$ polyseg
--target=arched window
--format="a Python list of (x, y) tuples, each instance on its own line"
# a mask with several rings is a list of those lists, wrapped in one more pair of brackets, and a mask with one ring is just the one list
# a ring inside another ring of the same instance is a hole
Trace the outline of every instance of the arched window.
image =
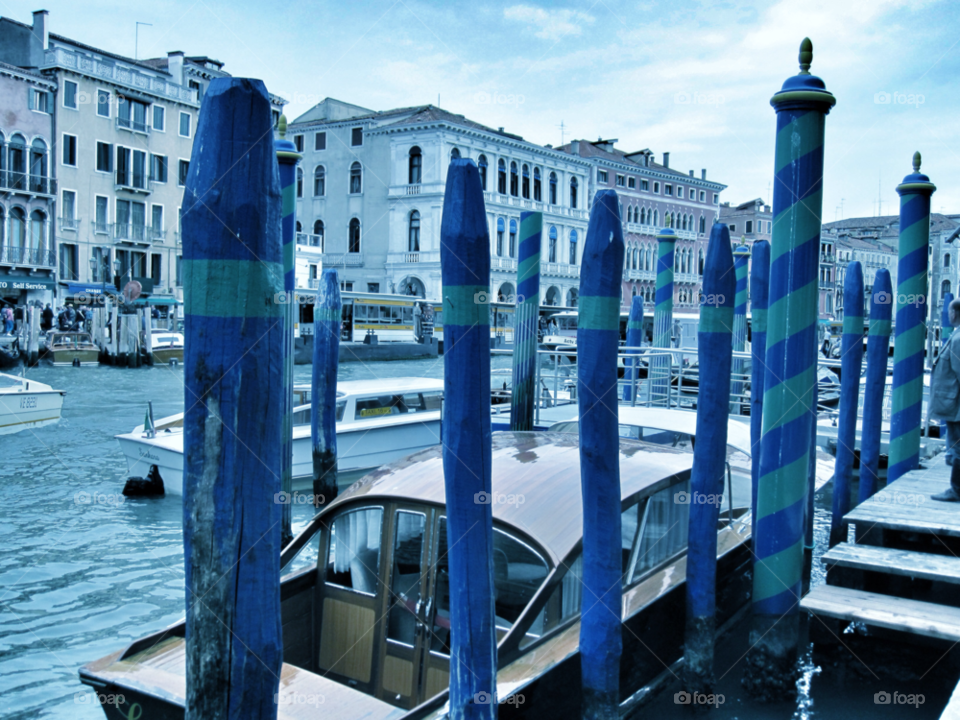
[(39, 138), (34, 140), (31, 147), (30, 160), (30, 173), (32, 180), (33, 189), (48, 192), (44, 182), (48, 174), (47, 163), (47, 147), (45, 142)]
[(576, 177), (572, 177), (570, 183), (570, 207), (576, 209), (577, 205), (578, 182)]
[(303, 171), (301, 167), (297, 167), (296, 182), (296, 198), (303, 198)]
[(659, 224), (659, 212), (658, 210), (654, 210), (653, 215), (653, 225), (656, 226)]
[(45, 246), (44, 240), (45, 218), (45, 214), (39, 210), (35, 210), (31, 213), (30, 234), (30, 248), (34, 250), (39, 250)]
[(701, 247), (698, 254), (698, 274), (702, 276), (704, 272), (704, 252)]
[(505, 195), (507, 192), (507, 178), (505, 161), (501, 158), (498, 162), (498, 193)]
[(503, 256), (504, 235), (505, 229), (505, 224), (503, 218), (498, 218), (497, 221), (496, 248), (496, 254), (499, 258)]
[(479, 171), (482, 189), (486, 192), (487, 186), (487, 172), (488, 164), (486, 156), (482, 154), (478, 158), (478, 169)]
[(2, 132), (0, 132), (0, 173), (6, 169), (6, 161), (5, 140), (4, 136)]
[(512, 258), (516, 257), (517, 235), (518, 226), (516, 219), (511, 219), (509, 225), (509, 239), (508, 256)]
[(941, 298), (943, 298), (946, 294), (951, 292), (951, 282), (948, 280), (944, 280), (942, 284), (941, 293)]
[[(2, 248), (6, 243), (5, 230), (6, 226), (5, 219), (5, 211), (3, 206), (0, 206), (0, 254), (2, 254)], [(2, 152), (1, 148), (0, 152)]]
[(355, 218), (350, 220), (348, 234), (348, 252), (353, 253), (360, 253), (361, 249), (361, 231), (359, 219)]
[(11, 139), (8, 150), (9, 170), (11, 174), (10, 182), (12, 189), (26, 189), (26, 144), (23, 136), (19, 134), (14, 134)]
[(302, 226), (300, 221), (296, 221), (295, 227), (295, 231), (298, 233), (302, 233)]
[(551, 226), (549, 233), (549, 251), (548, 262), (557, 263), (557, 249), (558, 233), (556, 227)]
[(943, 263), (944, 268), (946, 268), (950, 267), (951, 261), (951, 257), (949, 253), (945, 253)]
[(533, 184), (533, 199), (538, 202), (542, 201), (542, 194), (541, 171), (539, 167), (534, 167)]
[(320, 165), (316, 167), (314, 175), (314, 197), (321, 197), (325, 195), (325, 170), (324, 166)]
[(10, 211), (9, 224), (9, 243), (11, 247), (22, 248), (26, 247), (26, 225), (24, 212), (20, 207), (15, 207)]
[(705, 234), (706, 230), (706, 218), (703, 216), (701, 216), (699, 222), (699, 231), (701, 234)]
[(409, 150), (408, 171), (408, 184), (420, 184), (422, 181), (422, 154), (421, 150), (418, 146), (414, 146)]
[(521, 170), (521, 194), (524, 199), (530, 199), (530, 173), (528, 164), (523, 164)]
[(460, 159), (462, 157), (458, 148), (454, 147), (451, 151), (450, 158), (451, 156), (451, 161), (456, 159)]
[(578, 233), (574, 228), (570, 234), (570, 244), (569, 265), (577, 265), (578, 255)]
[(408, 252), (420, 252), (420, 213), (416, 210), (412, 210), (409, 216)]
[(324, 224), (322, 220), (319, 219), (314, 222), (313, 233), (316, 238), (311, 238), (311, 244), (314, 245), (319, 246), (323, 253), (324, 241)]
[(519, 181), (517, 163), (513, 160), (510, 165), (510, 195), (517, 197), (519, 193)]
[(351, 165), (350, 172), (350, 194), (360, 194), (362, 191), (362, 170), (360, 162), (355, 162)]
[(549, 178), (549, 203), (555, 205), (557, 204), (557, 189), (558, 183), (556, 173), (551, 172)]

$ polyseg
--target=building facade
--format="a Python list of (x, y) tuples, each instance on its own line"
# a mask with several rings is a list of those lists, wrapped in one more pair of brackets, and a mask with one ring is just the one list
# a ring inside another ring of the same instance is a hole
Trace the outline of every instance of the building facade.
[(771, 206), (767, 204), (760, 198), (755, 199), (732, 207), (729, 202), (720, 204), (719, 218), (722, 223), (727, 224), (730, 232), (731, 241), (738, 245), (745, 245), (750, 248), (754, 242), (761, 240), (771, 241), (772, 235), (772, 215)]

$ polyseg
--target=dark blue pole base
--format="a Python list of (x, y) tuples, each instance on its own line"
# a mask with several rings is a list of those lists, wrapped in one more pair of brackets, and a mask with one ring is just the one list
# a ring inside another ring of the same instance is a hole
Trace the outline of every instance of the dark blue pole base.
[(750, 640), (751, 649), (745, 659), (745, 669), (741, 684), (753, 698), (762, 702), (779, 702), (795, 700), (797, 692), (797, 681), (800, 675), (797, 652), (799, 636), (799, 624), (781, 616), (753, 615)]
[(681, 680), (683, 691), (692, 694), (713, 694), (716, 684), (716, 678), (713, 670), (714, 662), (715, 617), (687, 618), (685, 637), (684, 663)]
[(337, 497), (338, 491), (338, 480), (337, 455), (333, 452), (328, 450), (321, 452), (313, 451), (312, 455), (313, 461), (313, 490), (315, 497), (314, 505), (318, 507), (323, 504), (329, 503)]
[(600, 691), (584, 687), (582, 696), (581, 717), (585, 720), (619, 720), (619, 698), (617, 693)]

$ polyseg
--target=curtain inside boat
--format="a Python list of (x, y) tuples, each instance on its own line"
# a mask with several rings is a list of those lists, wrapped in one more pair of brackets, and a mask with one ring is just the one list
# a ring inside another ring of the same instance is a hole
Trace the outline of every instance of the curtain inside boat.
[[(647, 571), (656, 567), (672, 556), (686, 548), (688, 535), (689, 505), (689, 482), (664, 489), (654, 494), (647, 504), (636, 564), (632, 579), (635, 580)], [(685, 494), (686, 502), (682, 499)]]
[[(347, 513), (336, 518), (332, 530), (334, 541), (334, 570), (339, 573), (350, 571), (359, 563), (363, 563), (374, 554), (378, 561), (379, 555), (382, 515), (382, 508), (370, 508)], [(376, 575), (377, 566), (366, 569)]]

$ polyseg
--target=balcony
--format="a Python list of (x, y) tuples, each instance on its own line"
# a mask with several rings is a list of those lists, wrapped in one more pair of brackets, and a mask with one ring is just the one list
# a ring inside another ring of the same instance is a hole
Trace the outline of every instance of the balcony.
[(363, 256), (359, 253), (348, 253), (344, 254), (334, 253), (323, 253), (322, 260), (324, 268), (335, 267), (363, 267)]
[(628, 279), (640, 281), (656, 281), (656, 272), (652, 270), (647, 270), (631, 269), (627, 271)]
[(138, 121), (132, 118), (126, 118), (118, 116), (116, 119), (116, 127), (119, 129), (125, 129), (135, 133), (150, 134), (150, 128), (146, 122)]
[(416, 196), (426, 194), (442, 194), (445, 188), (444, 183), (436, 183), (426, 184), (417, 183), (413, 184), (408, 184), (390, 187), (388, 191), (388, 197), (395, 198), (399, 197)]
[(57, 181), (53, 178), (39, 176), (17, 171), (5, 170), (0, 170), (0, 190), (6, 190), (22, 194), (55, 197), (57, 190)]
[(562, 263), (551, 262), (541, 263), (541, 274), (545, 276), (567, 277), (574, 278), (579, 277), (579, 266)]
[(19, 266), (27, 266), (37, 268), (48, 268), (52, 269), (56, 267), (56, 253), (52, 250), (23, 247), (0, 245), (0, 264)]
[(440, 259), (439, 251), (416, 251), (410, 252), (389, 253), (387, 262), (390, 264), (412, 264), (439, 263)]
[(151, 190), (145, 175), (139, 175), (130, 171), (126, 172), (117, 171), (115, 178), (115, 186), (116, 190), (124, 190), (137, 193), (145, 194), (150, 194)]
[(517, 267), (517, 263), (516, 259), (509, 257), (505, 257), (491, 256), (491, 270), (510, 271), (515, 271)]
[(165, 230), (152, 227), (147, 227), (147, 237), (151, 243), (163, 243), (165, 239), (166, 234)]
[(118, 223), (114, 225), (114, 239), (119, 242), (127, 242), (147, 244), (150, 242), (147, 235), (148, 227), (144, 225), (139, 225), (131, 223)]
[(701, 282), (701, 278), (697, 273), (687, 272), (683, 273), (679, 272), (675, 272), (674, 277), (674, 283), (691, 284), (695, 284)]
[(110, 224), (105, 222), (99, 221), (95, 221), (93, 224), (95, 234), (101, 234), (110, 235)]
[(307, 285), (308, 289), (318, 289), (320, 280), (319, 278), (308, 278)]
[(77, 218), (59, 218), (59, 223), (61, 231), (77, 231), (79, 228), (80, 220)]
[(821, 253), (820, 260), (821, 263), (830, 264), (835, 263), (836, 259), (836, 255), (833, 253)]

